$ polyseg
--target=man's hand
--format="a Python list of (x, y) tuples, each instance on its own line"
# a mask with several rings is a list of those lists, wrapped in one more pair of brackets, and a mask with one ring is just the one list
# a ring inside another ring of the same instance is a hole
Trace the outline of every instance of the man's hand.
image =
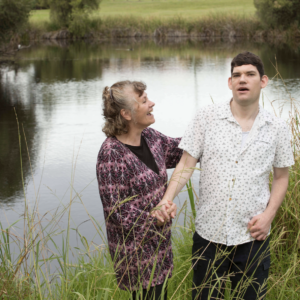
[(257, 240), (264, 240), (266, 238), (272, 222), (275, 216), (277, 211), (281, 204), (284, 198), (287, 188), (288, 184), (289, 172), (289, 167), (282, 168), (278, 168), (274, 167), (273, 180), (270, 198), (268, 205), (263, 213), (252, 218), (247, 227), (251, 234), (251, 236)]
[(273, 219), (270, 215), (265, 212), (263, 213), (258, 215), (252, 218), (248, 224), (247, 229), (248, 227), (248, 231), (250, 231), (252, 237), (259, 241), (261, 241), (265, 240), (268, 234)]

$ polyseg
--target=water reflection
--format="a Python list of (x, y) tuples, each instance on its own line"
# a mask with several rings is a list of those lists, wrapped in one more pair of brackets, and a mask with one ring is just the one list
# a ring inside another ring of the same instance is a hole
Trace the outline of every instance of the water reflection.
[[(18, 72), (19, 68), (16, 64), (15, 66), (2, 69), (0, 73), (0, 120), (1, 124), (0, 129), (0, 180), (1, 184), (0, 193), (0, 201), (10, 205), (14, 203), (16, 197), (23, 193), (23, 187), (21, 171), (20, 153), (18, 131), (16, 113), (20, 124), (21, 138), (21, 147), (22, 167), (25, 187), (31, 173), (27, 150), (30, 154), (32, 167), (34, 168), (36, 155), (39, 149), (33, 145), (35, 144), (37, 122), (35, 114), (35, 106), (31, 100), (34, 98), (32, 92), (29, 90), (26, 98), (31, 99), (28, 103), (21, 95), (25, 90), (21, 91), (14, 85), (14, 81), (18, 81)], [(6, 73), (10, 71), (11, 79)]]

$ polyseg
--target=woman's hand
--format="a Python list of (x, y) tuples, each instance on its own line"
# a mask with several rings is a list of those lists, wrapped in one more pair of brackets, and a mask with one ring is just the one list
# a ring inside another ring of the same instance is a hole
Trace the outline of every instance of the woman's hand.
[(171, 201), (163, 199), (163, 200), (159, 202), (157, 206), (156, 206), (151, 214), (154, 218), (155, 216), (157, 220), (157, 226), (162, 226), (166, 223), (165, 222), (170, 220), (170, 218), (174, 218), (176, 214), (177, 209), (177, 205)]

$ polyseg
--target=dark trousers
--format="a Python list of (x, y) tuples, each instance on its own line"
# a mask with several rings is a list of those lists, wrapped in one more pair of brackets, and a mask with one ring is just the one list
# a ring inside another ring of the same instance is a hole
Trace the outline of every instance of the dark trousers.
[(198, 300), (215, 299), (224, 299), (226, 286), (226, 282), (231, 281), (231, 290), (230, 288), (231, 299), (239, 300), (243, 299), (248, 300), (263, 299), (267, 289), (267, 282), (270, 264), (269, 237), (264, 241), (255, 241), (235, 246), (228, 246), (207, 241), (200, 236), (195, 232), (193, 239), (193, 267), (194, 271), (193, 282), (192, 299)]
[(162, 296), (163, 290), (163, 285), (165, 284), (161, 284), (150, 288), (148, 292), (147, 289), (143, 289), (141, 293), (141, 291), (137, 292), (135, 290), (132, 294), (132, 300), (167, 300), (167, 285), (165, 285), (164, 293)]

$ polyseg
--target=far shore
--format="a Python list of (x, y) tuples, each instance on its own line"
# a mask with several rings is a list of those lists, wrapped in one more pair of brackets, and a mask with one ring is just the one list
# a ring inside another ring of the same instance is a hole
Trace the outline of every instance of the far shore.
[[(211, 27), (207, 26), (200, 26), (197, 28), (190, 28), (187, 30), (186, 26), (166, 26), (168, 25), (159, 26), (153, 30), (131, 26), (107, 27), (96, 30), (91, 30), (82, 35), (77, 35), (72, 33), (67, 29), (62, 29), (50, 31), (46, 31), (32, 27), (22, 34), (17, 37), (21, 40), (33, 41), (54, 40), (107, 40), (123, 38), (134, 38), (138, 39), (143, 38), (152, 38), (164, 40), (177, 38), (200, 39), (221, 39), (225, 41), (233, 42), (239, 39), (243, 39), (252, 40), (256, 42), (285, 43), (300, 43), (300, 30), (289, 30), (285, 31), (281, 30), (274, 30), (258, 28), (252, 28), (252, 30), (246, 30), (248, 28), (236, 26), (239, 24), (233, 24), (220, 28), (219, 24), (211, 24)], [(260, 27), (258, 26), (250, 26), (253, 27)]]

